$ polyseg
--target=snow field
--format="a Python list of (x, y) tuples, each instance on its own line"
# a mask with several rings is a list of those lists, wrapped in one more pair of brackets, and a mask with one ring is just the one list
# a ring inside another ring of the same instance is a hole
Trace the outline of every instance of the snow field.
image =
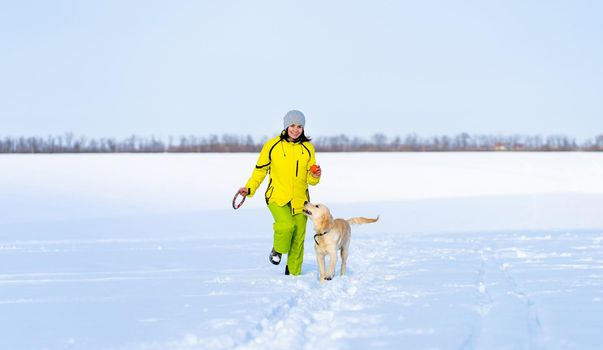
[(599, 154), (318, 154), (325, 175), (319, 186), (311, 189), (312, 201), (326, 203), (336, 217), (382, 216), (378, 223), (353, 227), (348, 275), (320, 285), (309, 222), (302, 276), (283, 276), (284, 264), (273, 266), (267, 260), (271, 245), (271, 218), (261, 197), (249, 199), (238, 212), (229, 208), (233, 193), (251, 173), (256, 154), (201, 155), (61, 155), (0, 157), (0, 210), (0, 349), (370, 349), (600, 349), (603, 306), (603, 181), (603, 157)]

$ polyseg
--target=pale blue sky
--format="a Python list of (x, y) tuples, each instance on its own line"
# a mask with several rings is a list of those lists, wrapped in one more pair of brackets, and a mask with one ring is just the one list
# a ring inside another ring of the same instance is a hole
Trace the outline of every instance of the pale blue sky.
[(307, 134), (314, 137), (341, 134), (368, 137), (379, 131), (391, 136), (412, 133), (428, 136), (466, 132), (473, 134), (566, 134), (582, 140), (603, 132), (603, 3), (594, 1), (246, 1), (39, 1), (4, 1), (0, 7), (0, 136), (63, 134), (68, 131), (93, 137), (208, 135), (228, 133), (271, 136), (282, 128), (282, 116), (290, 109), (301, 109), (307, 116)]

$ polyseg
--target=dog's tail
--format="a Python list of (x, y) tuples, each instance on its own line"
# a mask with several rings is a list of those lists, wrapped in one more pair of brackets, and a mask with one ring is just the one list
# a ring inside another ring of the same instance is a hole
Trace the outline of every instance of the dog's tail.
[(354, 217), (347, 220), (348, 223), (354, 225), (369, 223), (373, 223), (379, 220), (379, 217), (375, 218), (376, 219), (361, 217)]

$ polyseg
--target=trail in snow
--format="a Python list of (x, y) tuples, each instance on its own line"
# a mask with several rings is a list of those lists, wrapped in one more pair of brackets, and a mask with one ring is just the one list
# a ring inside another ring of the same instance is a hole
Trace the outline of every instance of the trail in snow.
[(293, 348), (318, 349), (331, 348), (337, 340), (368, 332), (371, 328), (370, 319), (363, 320), (358, 314), (380, 300), (387, 291), (380, 286), (379, 281), (391, 277), (390, 266), (381, 263), (371, 264), (367, 261), (387, 262), (389, 253), (386, 243), (373, 240), (361, 242), (356, 250), (357, 254), (362, 250), (368, 253), (364, 259), (358, 259), (358, 266), (360, 273), (336, 278), (338, 282), (319, 284), (317, 280), (317, 272), (313, 271), (303, 278), (296, 281), (288, 281), (289, 287), (295, 290), (294, 295), (277, 307), (264, 318), (257, 325), (237, 347), (241, 349), (268, 349)]
[[(536, 256), (541, 263), (571, 260), (576, 257), (575, 248), (556, 245), (570, 238), (582, 241), (581, 235), (559, 234), (533, 237), (513, 234), (473, 235), (402, 235), (388, 234), (379, 238), (355, 237), (352, 245), (349, 275), (323, 284), (317, 282), (316, 265), (308, 262), (304, 276), (271, 278), (266, 287), (275, 284), (280, 295), (286, 289), (288, 297), (272, 301), (275, 306), (250, 322), (245, 331), (233, 337), (198, 337), (196, 342), (189, 344), (191, 348), (287, 349), (360, 349), (372, 347), (394, 348), (401, 345), (408, 349), (557, 349), (572, 344), (581, 348), (595, 348), (587, 339), (574, 338), (573, 333), (580, 333), (580, 329), (559, 327), (555, 318), (542, 320), (539, 310), (550, 303), (546, 299), (539, 306), (539, 293), (564, 294), (572, 300), (572, 291), (563, 291), (562, 285), (577, 282), (575, 277), (571, 280), (557, 280), (557, 290), (534, 290), (534, 281), (541, 277), (538, 273), (530, 274), (520, 280), (513, 274), (515, 270), (533, 270)], [(557, 248), (566, 251), (562, 253), (532, 246), (542, 252), (529, 252), (524, 249), (534, 242), (552, 244)], [(595, 279), (596, 293), (601, 293), (601, 275), (590, 277)], [(595, 308), (601, 309), (601, 303), (593, 299)], [(311, 262), (314, 256), (311, 252), (306, 258)], [(597, 327), (590, 323), (587, 327)]]
[[(481, 261), (478, 272), (478, 277), (476, 283), (477, 290), (481, 294), (475, 307), (479, 317), (477, 318), (473, 327), (466, 340), (460, 348), (464, 350), (500, 348), (517, 349), (517, 348), (538, 349), (545, 348), (540, 321), (535, 303), (520, 288), (510, 273), (506, 264), (501, 262), (501, 258), (496, 250), (489, 248), (485, 250), (479, 249)], [(499, 327), (506, 322), (505, 327)]]
[[(6, 332), (0, 342), (3, 348), (141, 349), (364, 349), (368, 348), (445, 349), (595, 349), (599, 347), (600, 316), (603, 311), (603, 233), (597, 231), (561, 232), (409, 234), (358, 231), (353, 233), (348, 275), (323, 284), (318, 282), (314, 252), (308, 235), (303, 275), (295, 277), (282, 275), (283, 266), (273, 266), (266, 261), (269, 240), (264, 238), (238, 238), (236, 242), (215, 238), (162, 240), (160, 246), (156, 240), (131, 239), (44, 241), (30, 242), (4, 241), (0, 261), (7, 270), (0, 275), (0, 306), (7, 317), (0, 320), (0, 325)], [(29, 338), (29, 329), (48, 329)]]

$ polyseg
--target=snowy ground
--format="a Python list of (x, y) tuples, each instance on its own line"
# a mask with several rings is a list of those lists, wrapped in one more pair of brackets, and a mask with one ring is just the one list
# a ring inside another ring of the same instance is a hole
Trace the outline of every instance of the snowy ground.
[(257, 158), (254, 154), (156, 155), (0, 155), (0, 349), (393, 349), (600, 349), (603, 338), (603, 154), (569, 153), (470, 153), (436, 154), (318, 154), (324, 176), (319, 186), (311, 189), (312, 200), (329, 205), (336, 217), (381, 216), (379, 223), (354, 227), (347, 275), (319, 285), (311, 232), (307, 236), (303, 276), (283, 276), (283, 266), (271, 266), (266, 259), (271, 247), (271, 219), (261, 197), (250, 199), (236, 212), (229, 208), (233, 192), (245, 182)]

